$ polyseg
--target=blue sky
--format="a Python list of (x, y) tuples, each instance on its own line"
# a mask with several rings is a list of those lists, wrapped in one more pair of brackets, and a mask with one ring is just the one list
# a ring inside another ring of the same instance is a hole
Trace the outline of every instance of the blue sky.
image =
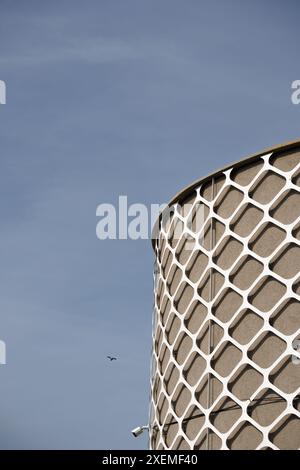
[[(0, 105), (0, 213), (2, 229), (0, 233), (0, 338), (7, 343), (7, 366), (0, 366), (0, 446), (4, 449), (56, 448), (87, 449), (146, 448), (146, 436), (134, 440), (129, 432), (134, 426), (147, 423), (148, 411), (152, 297), (152, 270), (153, 256), (150, 241), (101, 241), (96, 238), (96, 206), (105, 202), (116, 204), (120, 195), (127, 195), (129, 203), (139, 202), (146, 204), (166, 202), (183, 186), (223, 165), (266, 147), (299, 137), (300, 107), (291, 103), (291, 82), (299, 78), (299, 3), (295, 1), (183, 0), (139, 0), (39, 1), (15, 2), (0, 0), (0, 78), (7, 84), (7, 105)], [(110, 364), (106, 361), (106, 354), (116, 354), (119, 360)]]

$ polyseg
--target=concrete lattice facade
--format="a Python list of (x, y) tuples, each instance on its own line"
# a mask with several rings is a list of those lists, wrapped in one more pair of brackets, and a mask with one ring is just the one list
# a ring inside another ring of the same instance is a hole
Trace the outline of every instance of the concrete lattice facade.
[[(248, 158), (195, 183), (177, 195), (170, 204), (173, 208), (172, 215), (165, 223), (160, 220), (157, 239), (153, 242), (156, 259), (155, 301), (153, 323), (153, 356), (151, 386), (150, 447), (156, 449), (300, 449), (300, 350), (297, 346), (300, 340), (300, 142), (294, 142)], [(195, 221), (200, 210), (205, 222), (200, 227)]]

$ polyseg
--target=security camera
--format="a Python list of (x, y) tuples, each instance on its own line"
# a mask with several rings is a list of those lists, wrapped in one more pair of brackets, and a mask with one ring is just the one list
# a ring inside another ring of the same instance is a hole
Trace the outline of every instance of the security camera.
[(131, 431), (134, 437), (137, 437), (141, 435), (145, 429), (148, 429), (148, 426), (140, 426), (135, 428)]

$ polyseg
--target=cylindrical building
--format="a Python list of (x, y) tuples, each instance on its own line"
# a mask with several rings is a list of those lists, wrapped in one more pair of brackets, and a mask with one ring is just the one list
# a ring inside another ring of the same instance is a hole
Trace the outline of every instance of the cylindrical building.
[(158, 449), (300, 449), (300, 140), (273, 148), (240, 161), (194, 183), (179, 193), (170, 203), (170, 212), (165, 211), (157, 222), (153, 242), (155, 253), (155, 300), (153, 324), (153, 353), (151, 387), (150, 448)]

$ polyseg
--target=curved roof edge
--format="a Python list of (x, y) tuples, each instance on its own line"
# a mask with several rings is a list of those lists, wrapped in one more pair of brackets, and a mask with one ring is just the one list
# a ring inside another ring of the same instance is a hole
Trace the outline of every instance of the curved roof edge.
[[(233, 162), (203, 177), (199, 178), (181, 190), (169, 201), (168, 205), (169, 207), (174, 204), (178, 202), (188, 196), (192, 190), (200, 184), (205, 182), (214, 176), (216, 176), (230, 168), (235, 167), (241, 166), (254, 160), (266, 154), (281, 151), (287, 151), (292, 149), (295, 147), (300, 146), (300, 137), (299, 139), (291, 141), (286, 142), (275, 146), (264, 149), (264, 150), (241, 159)], [(164, 211), (162, 211), (156, 221), (152, 230), (152, 234), (156, 232), (158, 233), (157, 226), (162, 215)], [(151, 239), (153, 248), (155, 248), (155, 240), (157, 239), (152, 236)]]

